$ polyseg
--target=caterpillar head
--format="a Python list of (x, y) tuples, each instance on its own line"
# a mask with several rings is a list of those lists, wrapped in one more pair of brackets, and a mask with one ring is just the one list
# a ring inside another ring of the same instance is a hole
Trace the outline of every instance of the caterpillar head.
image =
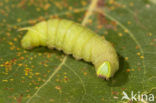
[(27, 30), (29, 31), (25, 34), (25, 35), (21, 41), (21, 44), (23, 48), (28, 49), (38, 46), (42, 45), (43, 46), (47, 45), (46, 44), (47, 35), (46, 37), (47, 33), (47, 26), (45, 21), (41, 22), (35, 25), (36, 26), (22, 28), (18, 31)]
[(98, 41), (100, 45), (96, 45), (94, 49), (93, 47), (93, 57), (94, 59), (93, 64), (95, 65), (96, 69), (96, 73), (98, 77), (103, 78), (107, 80), (112, 77), (113, 77), (115, 73), (119, 68), (119, 63), (117, 54), (111, 43), (107, 41), (102, 41), (104, 42)]
[(115, 72), (119, 69), (119, 65), (118, 62), (115, 63), (107, 61), (105, 61), (97, 68), (96, 73), (98, 77), (103, 78), (107, 80), (108, 80), (112, 77), (114, 76)]
[(111, 77), (111, 67), (109, 62), (107, 61), (106, 61), (102, 64), (101, 64), (97, 70), (97, 76), (99, 76), (101, 78), (107, 79)]
[(113, 77), (115, 73), (119, 68), (118, 55), (117, 57), (116, 53), (112, 54), (113, 53), (108, 54), (111, 56), (104, 57), (107, 59), (102, 61), (104, 62), (101, 62), (99, 66), (97, 67), (96, 72), (97, 76), (101, 78), (103, 78), (107, 80), (112, 77)]

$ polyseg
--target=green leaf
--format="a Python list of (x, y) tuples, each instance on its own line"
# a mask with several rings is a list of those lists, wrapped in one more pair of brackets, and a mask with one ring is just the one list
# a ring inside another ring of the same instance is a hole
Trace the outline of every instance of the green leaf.
[[(155, 31), (156, 23), (156, 4), (154, 0), (95, 0), (92, 2), (89, 0), (1, 0), (0, 3), (0, 103), (118, 103), (127, 102), (130, 100), (122, 100), (123, 92), (124, 90), (130, 98), (132, 90), (136, 94), (140, 93), (156, 95), (156, 61), (156, 29)], [(70, 55), (66, 55), (60, 51), (49, 49), (46, 47), (38, 47), (28, 51), (21, 48), (20, 41), (23, 36), (26, 32), (19, 32), (18, 29), (23, 27), (32, 25), (40, 21), (49, 19), (55, 17), (60, 18), (69, 19), (82, 24), (88, 27), (102, 36), (105, 36), (106, 39), (112, 42), (118, 53), (120, 64), (120, 68), (113, 78), (108, 81), (101, 79), (96, 76), (95, 69), (93, 65), (82, 60), (76, 60)], [(95, 5), (98, 1), (98, 5), (96, 8)], [(90, 14), (86, 14), (88, 10)]]

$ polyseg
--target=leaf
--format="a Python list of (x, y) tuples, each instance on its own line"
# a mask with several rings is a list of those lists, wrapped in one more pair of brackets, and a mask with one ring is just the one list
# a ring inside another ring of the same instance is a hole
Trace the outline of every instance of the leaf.
[[(0, 103), (106, 103), (128, 102), (130, 100), (121, 100), (124, 90), (130, 98), (132, 90), (135, 94), (139, 95), (138, 92), (146, 94), (155, 94), (156, 84), (156, 61), (156, 33), (155, 29), (156, 25), (156, 11), (155, 13), (156, 5), (154, 0), (146, 1), (148, 0), (117, 0), (119, 1), (111, 0), (93, 0), (92, 2), (88, 0), (22, 0), (1, 0), (0, 3), (0, 76)], [(38, 47), (27, 51), (20, 47), (20, 40), (26, 32), (18, 32), (17, 30), (23, 27), (32, 25), (40, 21), (49, 19), (55, 17), (69, 19), (81, 23), (96, 32), (100, 35), (103, 36), (113, 44), (119, 54), (120, 68), (116, 75), (108, 81), (101, 79), (96, 76), (95, 69), (93, 65), (82, 60), (75, 60), (71, 55), (67, 56), (62, 52), (55, 50), (51, 50), (46, 47)]]

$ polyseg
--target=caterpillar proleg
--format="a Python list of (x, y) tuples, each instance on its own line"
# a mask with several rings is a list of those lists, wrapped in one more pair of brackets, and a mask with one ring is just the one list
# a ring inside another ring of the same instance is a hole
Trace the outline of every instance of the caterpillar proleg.
[(97, 34), (86, 27), (72, 21), (63, 19), (49, 19), (51, 20), (39, 22), (35, 25), (30, 27), (23, 28), (20, 30), (28, 30), (28, 31), (21, 41), (21, 44), (23, 48), (28, 49), (39, 46), (46, 46), (49, 48), (56, 48), (56, 49), (64, 51), (65, 54), (71, 54), (77, 59), (82, 59), (88, 62), (92, 62), (94, 65), (96, 69), (96, 73), (98, 77), (102, 77), (103, 78), (108, 79), (114, 75), (115, 73), (119, 68), (119, 63), (117, 54), (114, 48), (111, 44), (111, 43), (97, 35)]

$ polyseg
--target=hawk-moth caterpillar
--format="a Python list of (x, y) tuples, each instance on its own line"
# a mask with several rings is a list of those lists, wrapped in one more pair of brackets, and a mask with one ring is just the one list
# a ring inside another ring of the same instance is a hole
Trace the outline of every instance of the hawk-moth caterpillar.
[(39, 46), (46, 46), (49, 48), (55, 48), (59, 50), (63, 50), (65, 54), (71, 54), (77, 59), (83, 59), (88, 62), (92, 62), (94, 65), (96, 69), (96, 73), (98, 77), (102, 77), (103, 78), (108, 79), (114, 75), (115, 73), (119, 68), (119, 63), (117, 54), (114, 48), (111, 44), (110, 42), (99, 36), (97, 34), (86, 27), (72, 21), (63, 19), (51, 19), (49, 20), (40, 22), (33, 26), (29, 27), (22, 28), (21, 30), (28, 30), (28, 31), (21, 41), (21, 44), (23, 48), (28, 49)]

